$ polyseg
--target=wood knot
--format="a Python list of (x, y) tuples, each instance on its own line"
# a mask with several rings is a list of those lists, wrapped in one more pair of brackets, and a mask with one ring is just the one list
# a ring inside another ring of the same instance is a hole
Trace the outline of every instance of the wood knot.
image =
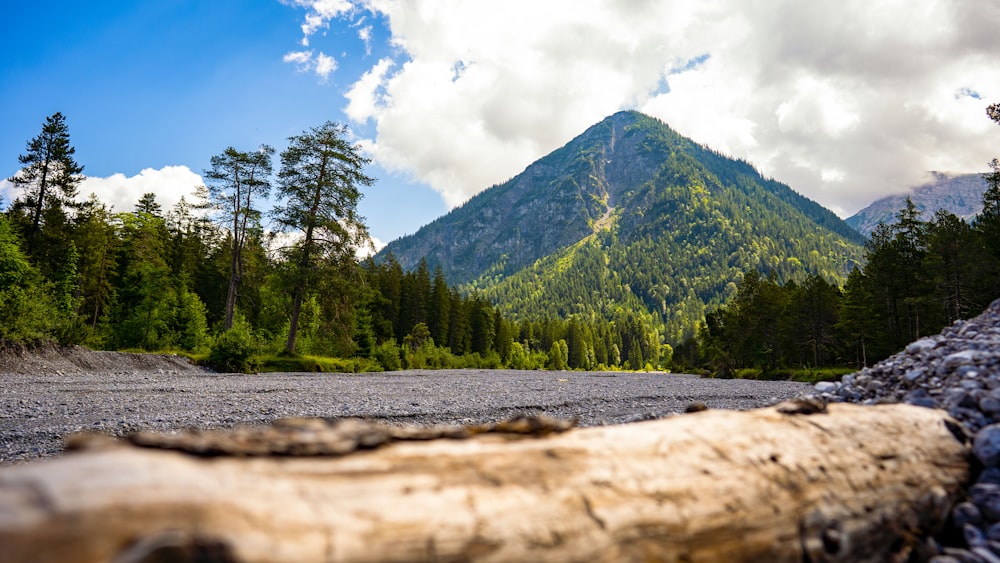
[(825, 401), (819, 398), (807, 397), (801, 397), (784, 401), (776, 405), (776, 410), (780, 413), (788, 415), (803, 415), (822, 414), (827, 412), (827, 405)]

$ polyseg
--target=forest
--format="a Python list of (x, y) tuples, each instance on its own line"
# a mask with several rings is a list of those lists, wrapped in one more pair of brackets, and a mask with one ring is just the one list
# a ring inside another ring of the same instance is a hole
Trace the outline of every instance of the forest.
[(801, 283), (778, 283), (773, 273), (766, 276), (752, 270), (745, 273), (733, 298), (707, 315), (699, 333), (676, 347), (673, 358), (675, 369), (701, 369), (723, 377), (780, 377), (795, 369), (840, 367), (859, 368), (886, 358), (920, 337), (935, 334), (951, 323), (977, 315), (1000, 295), (1000, 168), (986, 176), (989, 187), (983, 197), (984, 209), (971, 224), (942, 209), (926, 221), (909, 198), (892, 225), (881, 223), (865, 246), (865, 265), (852, 271), (842, 289), (814, 274)]
[[(20, 157), (22, 170), (10, 180), (22, 192), (0, 216), (0, 339), (9, 344), (54, 341), (63, 345), (79, 344), (95, 349), (176, 352), (226, 371), (329, 369), (355, 371), (409, 368), (486, 367), (581, 369), (661, 367), (670, 354), (652, 325), (625, 312), (613, 321), (574, 319), (514, 322), (479, 295), (462, 293), (447, 285), (439, 270), (432, 275), (425, 264), (407, 273), (392, 259), (379, 263), (358, 259), (358, 249), (369, 243), (364, 221), (355, 211), (362, 189), (374, 181), (363, 173), (367, 161), (345, 139), (345, 127), (330, 122), (291, 138), (275, 179), (271, 146), (244, 152), (231, 147), (211, 158), (211, 168), (203, 173), (206, 183), (171, 209), (163, 209), (153, 193), (144, 194), (132, 211), (115, 211), (94, 197), (76, 198), (84, 167), (76, 162), (64, 115), (51, 115)], [(261, 208), (273, 194), (278, 203), (266, 213)]]
[[(163, 209), (152, 192), (142, 196), (133, 210), (116, 211), (92, 196), (81, 201), (76, 193), (84, 177), (63, 115), (51, 115), (20, 157), (21, 171), (9, 180), (21, 193), (0, 216), (0, 337), (4, 345), (48, 341), (97, 349), (179, 352), (222, 371), (385, 370), (416, 368), (608, 369), (696, 371), (726, 377), (779, 377), (793, 370), (864, 366), (890, 355), (912, 341), (979, 312), (1000, 293), (1000, 163), (993, 161), (982, 213), (970, 223), (942, 210), (926, 220), (909, 201), (893, 225), (880, 225), (866, 245), (863, 260), (840, 287), (820, 273), (792, 282), (777, 268), (750, 269), (735, 278), (728, 300), (705, 314), (704, 321), (683, 339), (669, 339), (662, 317), (643, 306), (650, 296), (625, 293), (599, 310), (545, 311), (516, 317), (481, 291), (451, 287), (438, 267), (431, 272), (425, 260), (408, 272), (390, 255), (383, 260), (359, 259), (359, 252), (370, 240), (356, 204), (374, 180), (363, 172), (368, 162), (348, 140), (345, 126), (329, 122), (290, 138), (275, 175), (269, 145), (245, 152), (229, 147), (211, 159), (205, 182), (171, 209)], [(577, 279), (575, 291), (613, 298), (603, 290), (624, 284), (608, 279), (599, 245), (613, 247), (612, 233), (603, 233), (577, 248), (575, 259), (597, 274)], [(1000, 122), (1000, 109), (993, 105), (989, 117)], [(642, 267), (641, 255), (627, 261)]]

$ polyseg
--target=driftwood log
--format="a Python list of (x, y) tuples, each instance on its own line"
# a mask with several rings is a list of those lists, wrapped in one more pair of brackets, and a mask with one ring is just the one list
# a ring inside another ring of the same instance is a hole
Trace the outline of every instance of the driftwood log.
[[(0, 469), (0, 560), (7, 562), (176, 561), (881, 561), (904, 558), (921, 536), (942, 523), (969, 473), (968, 456), (961, 429), (941, 411), (901, 405), (867, 407), (786, 403), (774, 408), (743, 412), (712, 410), (655, 421), (566, 431), (543, 423), (491, 432), (439, 432), (440, 440), (427, 433), (403, 433), (357, 423), (339, 428), (320, 422), (291, 425), (292, 431), (254, 431), (228, 440), (218, 433), (134, 438), (137, 445), (94, 447), (57, 458)], [(339, 433), (349, 435), (345, 445), (329, 447)], [(262, 441), (285, 442), (277, 448), (260, 448)]]

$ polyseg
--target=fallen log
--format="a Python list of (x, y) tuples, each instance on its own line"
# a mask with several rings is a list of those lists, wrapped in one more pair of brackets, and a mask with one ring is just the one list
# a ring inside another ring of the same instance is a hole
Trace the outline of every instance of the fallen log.
[[(181, 561), (883, 561), (905, 556), (919, 536), (942, 524), (969, 473), (967, 449), (958, 426), (941, 411), (902, 405), (812, 407), (807, 403), (743, 412), (713, 410), (629, 425), (545, 432), (444, 433), (445, 438), (417, 442), (370, 438), (362, 431), (346, 455), (257, 452), (249, 438), (234, 439), (229, 451), (201, 434), (198, 447), (186, 448), (176, 438), (146, 438), (144, 446), (97, 447), (49, 460), (0, 469), (0, 560), (10, 562)], [(306, 432), (291, 442), (315, 442), (319, 434)], [(434, 436), (415, 432), (409, 439), (425, 440)]]

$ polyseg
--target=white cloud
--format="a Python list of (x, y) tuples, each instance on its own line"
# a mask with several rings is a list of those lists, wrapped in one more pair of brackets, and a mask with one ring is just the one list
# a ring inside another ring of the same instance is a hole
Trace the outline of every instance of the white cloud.
[(385, 93), (381, 88), (385, 81), (387, 73), (393, 68), (394, 62), (388, 58), (384, 58), (362, 76), (351, 88), (346, 95), (349, 101), (345, 111), (349, 118), (356, 122), (362, 123), (374, 116), (378, 108), (386, 104)]
[(283, 62), (295, 64), (299, 72), (314, 72), (320, 79), (323, 82), (327, 81), (329, 77), (337, 68), (337, 63), (334, 58), (322, 52), (322, 51), (315, 55), (313, 50), (306, 51), (293, 51), (285, 54), (283, 58)]
[(78, 189), (78, 199), (83, 201), (93, 194), (101, 201), (112, 206), (115, 211), (132, 211), (141, 196), (147, 193), (154, 193), (165, 214), (184, 196), (190, 203), (196, 187), (204, 184), (202, 178), (193, 172), (186, 166), (166, 166), (160, 169), (143, 169), (139, 174), (129, 177), (119, 173), (104, 178), (96, 177), (87, 177)]
[[(395, 57), (378, 61), (348, 89), (346, 114), (357, 122), (374, 121), (376, 134), (366, 144), (383, 168), (406, 172), (438, 191), (453, 206), (493, 183), (503, 181), (607, 115), (624, 108), (636, 108), (663, 119), (681, 133), (721, 151), (750, 160), (763, 171), (846, 216), (877, 197), (919, 183), (927, 171), (980, 171), (1000, 149), (1000, 130), (985, 117), (984, 107), (1000, 98), (1000, 6), (994, 2), (910, 1), (902, 0), (819, 2), (772, 0), (766, 6), (741, 0), (694, 0), (674, 2), (651, 0), (359, 0), (355, 6), (388, 22)], [(332, 7), (296, 0), (311, 10), (305, 21), (313, 32), (354, 12), (341, 1)]]
[(4, 178), (0, 180), (0, 208), (5, 208), (10, 205), (13, 201), (20, 193), (8, 179)]
[(312, 57), (313, 51), (296, 51), (287, 53), (283, 58), (283, 61), (287, 63), (292, 63), (299, 67), (299, 69), (303, 71), (308, 70)]
[[(78, 187), (76, 200), (83, 202), (93, 194), (102, 202), (110, 206), (116, 212), (128, 212), (133, 211), (138, 200), (146, 193), (154, 193), (164, 213), (168, 212), (177, 204), (181, 197), (185, 197), (190, 204), (194, 202), (194, 194), (196, 187), (204, 185), (202, 178), (187, 167), (188, 166), (166, 166), (160, 169), (147, 168), (132, 177), (117, 173), (107, 177), (86, 177)], [(4, 206), (8, 205), (21, 195), (21, 190), (17, 189), (8, 180), (0, 180), (0, 197)]]
[(355, 255), (359, 260), (363, 260), (376, 254), (383, 248), (386, 246), (386, 243), (375, 237), (371, 237), (371, 244), (359, 246), (355, 251)]
[(280, 0), (284, 4), (308, 9), (305, 20), (301, 27), (305, 39), (320, 30), (328, 28), (330, 21), (339, 17), (353, 9), (353, 4), (348, 0)]
[(367, 25), (369, 26), (361, 27), (358, 31), (358, 37), (363, 41), (365, 45), (366, 55), (371, 55), (372, 25)]
[(316, 56), (315, 67), (315, 73), (324, 81), (326, 81), (331, 73), (335, 71), (337, 67), (337, 63), (332, 57), (321, 52)]

